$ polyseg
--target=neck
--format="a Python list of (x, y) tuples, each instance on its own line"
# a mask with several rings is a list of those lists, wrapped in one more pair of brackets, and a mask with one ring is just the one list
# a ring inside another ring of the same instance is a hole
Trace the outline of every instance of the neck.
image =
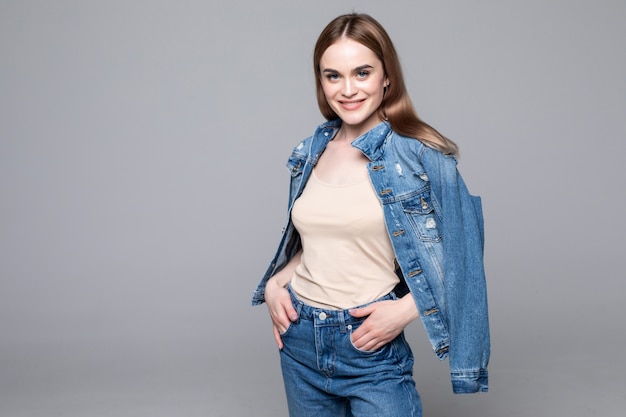
[(353, 141), (358, 137), (362, 135), (373, 128), (379, 123), (383, 121), (382, 119), (376, 121), (376, 123), (371, 126), (367, 126), (363, 125), (358, 126), (342, 124), (334, 140), (343, 142), (344, 141), (351, 143)]

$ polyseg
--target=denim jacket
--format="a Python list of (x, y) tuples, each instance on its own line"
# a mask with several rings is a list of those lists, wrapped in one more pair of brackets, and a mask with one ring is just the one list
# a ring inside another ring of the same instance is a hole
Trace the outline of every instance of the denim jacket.
[[(416, 139), (404, 137), (393, 131), (387, 121), (382, 123), (353, 141), (351, 145), (358, 149), (369, 159), (368, 170), (371, 182), (383, 208), (386, 226), (400, 270), (399, 275), (405, 282), (419, 310), (420, 317), (435, 353), (439, 359), (449, 358), (451, 380), (454, 393), (486, 392), (488, 388), (487, 366), (490, 353), (490, 345), (486, 285), (483, 261), (484, 229), (480, 197), (470, 195), (463, 180), (457, 170), (455, 158), (428, 147)], [(313, 135), (295, 147), (287, 163), (291, 178), (288, 210), (289, 218), (274, 258), (254, 293), (252, 305), (264, 303), (264, 291), (267, 280), (285, 266), (301, 248), (300, 238), (290, 218), (293, 203), (301, 193), (319, 157), (340, 126), (340, 119), (321, 124)]]

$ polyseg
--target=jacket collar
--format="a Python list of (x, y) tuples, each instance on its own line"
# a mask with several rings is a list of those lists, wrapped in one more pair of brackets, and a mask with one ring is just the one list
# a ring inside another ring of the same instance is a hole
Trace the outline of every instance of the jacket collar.
[[(382, 121), (372, 129), (355, 139), (351, 144), (354, 147), (360, 150), (366, 157), (372, 161), (381, 158), (383, 153), (383, 144), (392, 131), (390, 124), (386, 121)], [(322, 124), (320, 131), (323, 135), (332, 139), (335, 135), (341, 126), (341, 119), (336, 119)], [(324, 149), (328, 142), (324, 141)]]

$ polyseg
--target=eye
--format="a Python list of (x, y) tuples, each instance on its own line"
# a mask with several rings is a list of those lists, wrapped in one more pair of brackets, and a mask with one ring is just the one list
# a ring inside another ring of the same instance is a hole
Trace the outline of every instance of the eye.
[(357, 73), (357, 77), (360, 78), (365, 78), (370, 74), (369, 71), (362, 70)]
[(339, 79), (339, 75), (335, 73), (327, 73), (325, 77), (330, 81), (335, 81)]

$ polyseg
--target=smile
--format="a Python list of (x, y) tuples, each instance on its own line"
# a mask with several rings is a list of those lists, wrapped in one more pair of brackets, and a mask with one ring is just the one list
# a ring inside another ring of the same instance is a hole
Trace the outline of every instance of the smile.
[(351, 101), (339, 101), (339, 103), (343, 109), (350, 111), (356, 110), (360, 108), (365, 101), (365, 99), (361, 100)]

